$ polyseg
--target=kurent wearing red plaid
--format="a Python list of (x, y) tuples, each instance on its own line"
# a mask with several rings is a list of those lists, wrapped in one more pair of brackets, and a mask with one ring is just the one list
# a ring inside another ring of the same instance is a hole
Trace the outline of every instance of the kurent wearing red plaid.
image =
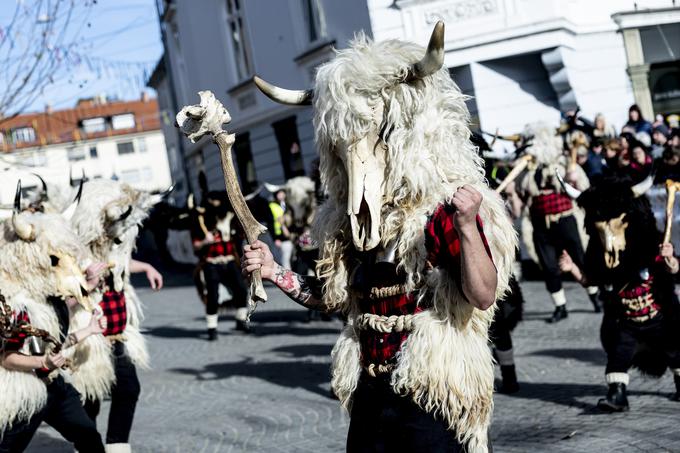
[[(361, 265), (355, 276), (353, 288), (360, 300), (359, 307), (362, 313), (389, 317), (415, 314), (427, 307), (417, 305), (414, 294), (401, 291), (397, 294), (380, 297), (371, 297), (371, 292), (378, 294), (380, 289), (397, 288), (405, 282), (404, 275), (398, 272), (393, 262), (378, 262), (373, 264)], [(455, 207), (449, 204), (441, 204), (429, 218), (425, 227), (425, 240), (429, 264), (450, 270), (460, 268), (460, 239), (453, 222)], [(395, 330), (385, 333), (370, 329), (360, 331), (360, 340), (363, 366), (367, 367), (371, 365), (389, 365), (393, 363), (396, 355), (409, 334), (407, 330), (399, 331)], [(491, 252), (484, 234), (482, 220), (477, 215), (477, 225), (487, 253), (491, 258)], [(454, 278), (460, 279), (460, 272), (453, 272)]]
[[(201, 249), (202, 258), (209, 262), (214, 258), (230, 256), (235, 256), (235, 246), (233, 240), (227, 241), (223, 240), (221, 233), (217, 230), (212, 232), (214, 239), (214, 241), (204, 245)], [(202, 241), (199, 239), (193, 238), (194, 243)]]
[(123, 291), (106, 290), (103, 294), (100, 306), (107, 321), (107, 327), (103, 334), (106, 336), (113, 336), (122, 334), (125, 329), (127, 322), (127, 314), (125, 296)]
[(545, 194), (539, 195), (532, 198), (532, 202), (530, 210), (533, 216), (543, 216), (559, 214), (573, 209), (573, 202), (565, 193), (550, 192)]

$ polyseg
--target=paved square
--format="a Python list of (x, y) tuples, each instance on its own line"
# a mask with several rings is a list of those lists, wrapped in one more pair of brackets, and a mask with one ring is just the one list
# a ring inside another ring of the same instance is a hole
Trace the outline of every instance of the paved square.
[[(221, 316), (219, 341), (212, 343), (205, 340), (203, 309), (192, 287), (177, 286), (155, 293), (140, 288), (140, 295), (146, 304), (146, 330), (154, 369), (140, 372), (142, 389), (131, 440), (134, 452), (343, 452), (348, 420), (329, 392), (329, 353), (342, 325), (340, 321), (306, 323), (306, 312), (273, 288), (268, 288), (270, 300), (253, 315), (254, 335), (247, 336), (234, 332), (232, 315)], [(584, 291), (573, 284), (567, 286), (570, 314), (568, 319), (554, 326), (543, 321), (552, 310), (547, 293), (540, 282), (522, 283), (526, 300), (525, 319), (513, 333), (521, 392), (511, 396), (497, 395), (491, 435), (496, 453), (554, 452), (680, 452), (680, 404), (668, 401), (674, 385), (668, 372), (661, 380), (646, 379), (633, 371), (630, 386), (631, 412), (623, 414), (601, 414), (594, 405), (604, 394), (604, 356), (598, 338), (600, 315), (593, 313)], [(28, 451), (72, 452), (71, 448), (52, 429), (42, 427)], [(104, 404), (98, 427), (104, 433), (108, 404)]]

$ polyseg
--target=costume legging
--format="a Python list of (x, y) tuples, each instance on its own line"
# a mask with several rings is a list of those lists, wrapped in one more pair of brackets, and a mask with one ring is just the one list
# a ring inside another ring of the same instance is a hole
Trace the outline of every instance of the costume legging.
[[(129, 443), (129, 438), (140, 390), (140, 385), (137, 375), (136, 368), (127, 354), (124, 344), (116, 341), (113, 345), (114, 361), (114, 369), (116, 381), (111, 391), (111, 401), (106, 438), (106, 444)], [(100, 410), (100, 400), (88, 400), (85, 404), (85, 410), (94, 422)]]
[(247, 303), (247, 290), (240, 270), (234, 261), (221, 264), (206, 263), (204, 267), (204, 273), (207, 295), (206, 315), (212, 315), (217, 314), (219, 302), (219, 284), (221, 283), (227, 287), (232, 294), (233, 299), (231, 305), (235, 307), (245, 307)]
[(534, 244), (543, 272), (545, 282), (548, 292), (554, 293), (562, 289), (562, 278), (558, 263), (559, 258), (563, 250), (566, 250), (578, 268), (583, 269), (584, 253), (576, 221), (573, 215), (568, 215), (546, 226), (545, 217), (539, 217), (532, 219)]
[(14, 453), (24, 451), (27, 447), (41, 423), (45, 422), (56, 430), (80, 452), (104, 452), (104, 446), (95, 424), (86, 414), (80, 401), (80, 395), (71, 384), (66, 383), (60, 375), (47, 385), (47, 404), (43, 409), (28, 420), (14, 423), (11, 428), (0, 434), (0, 453)]

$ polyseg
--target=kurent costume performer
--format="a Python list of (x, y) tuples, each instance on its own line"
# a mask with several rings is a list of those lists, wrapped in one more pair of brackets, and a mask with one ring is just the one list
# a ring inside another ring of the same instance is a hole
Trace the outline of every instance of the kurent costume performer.
[(680, 308), (674, 289), (673, 274), (678, 274), (678, 261), (673, 255), (672, 244), (660, 245), (661, 239), (648, 199), (643, 194), (651, 185), (652, 177), (634, 186), (630, 180), (607, 176), (595, 186), (579, 195), (576, 201), (586, 210), (586, 226), (591, 237), (587, 252), (585, 268), (578, 268), (567, 254), (562, 257), (560, 264), (564, 271), (571, 271), (576, 279), (585, 284), (598, 284), (603, 291), (604, 313), (601, 329), (601, 340), (607, 356), (606, 379), (609, 389), (606, 398), (599, 401), (598, 406), (606, 411), (623, 411), (629, 408), (626, 391), (629, 382), (628, 369), (633, 366), (650, 375), (661, 376), (668, 367), (673, 371), (676, 389), (673, 399), (680, 400)]
[[(105, 285), (99, 289), (96, 299), (108, 320), (108, 327), (104, 334), (112, 346), (104, 353), (90, 352), (91, 363), (104, 367), (108, 362), (115, 372), (115, 384), (106, 388), (89, 389), (84, 384), (87, 374), (84, 369), (75, 372), (74, 384), (84, 397), (87, 411), (94, 421), (98, 413), (100, 402), (105, 394), (110, 392), (111, 404), (106, 440), (108, 453), (130, 452), (129, 437), (140, 388), (135, 367), (148, 367), (148, 352), (139, 328), (142, 319), (141, 304), (129, 280), (131, 256), (140, 225), (152, 207), (162, 199), (165, 194), (152, 195), (134, 189), (126, 184), (109, 180), (93, 180), (85, 184), (81, 200), (72, 219), (73, 228), (97, 261), (108, 263), (111, 267), (105, 276)], [(96, 374), (97, 370), (90, 370), (90, 374)]]
[(468, 115), (463, 96), (443, 67), (444, 26), (440, 21), (435, 27), (427, 52), (420, 46), (396, 40), (374, 43), (361, 35), (318, 70), (314, 91), (300, 92), (278, 89), (256, 77), (256, 84), (273, 100), (293, 104), (313, 103), (317, 146), (320, 152), (322, 182), (329, 197), (316, 216), (314, 232), (321, 249), (317, 271), (320, 278), (300, 276), (273, 263), (271, 254), (261, 242), (248, 246), (243, 263), (244, 273), (261, 269), (263, 278), (269, 278), (298, 303), (324, 311), (342, 310), (348, 314), (348, 323), (333, 351), (333, 390), (345, 407), (352, 407), (347, 447), (349, 451), (489, 451), (487, 434), (493, 403), (493, 362), (486, 333), (493, 316), (493, 301), (507, 291), (517, 239), (500, 198), (485, 185), (482, 162), (469, 140)]
[[(534, 123), (526, 126), (522, 134), (523, 140), (532, 144), (525, 150), (532, 158), (527, 170), (518, 182), (518, 192), (529, 206), (529, 215), (533, 229), (533, 243), (544, 276), (546, 287), (551, 295), (555, 309), (550, 321), (557, 322), (567, 317), (566, 298), (562, 285), (562, 278), (558, 263), (559, 257), (564, 249), (572, 256), (579, 266), (583, 265), (584, 252), (575, 213), (576, 208), (557, 180), (556, 171), (565, 179), (568, 173), (580, 191), (589, 187), (587, 176), (579, 165), (570, 166), (568, 157), (563, 153), (561, 136), (556, 135), (555, 129), (544, 123)], [(588, 288), (588, 293), (596, 312), (601, 310), (596, 287)]]
[[(104, 452), (104, 446), (95, 424), (87, 415), (82, 405), (79, 394), (64, 376), (65, 372), (60, 369), (65, 363), (69, 347), (85, 341), (90, 347), (106, 343), (100, 333), (105, 325), (92, 316), (92, 304), (86, 293), (99, 281), (87, 281), (81, 263), (87, 262), (89, 255), (69, 226), (68, 220), (57, 214), (19, 212), (19, 195), (12, 221), (6, 221), (1, 225), (0, 244), (0, 292), (3, 296), (0, 305), (2, 330), (0, 364), (0, 452), (20, 452), (26, 448), (38, 427), (44, 421), (61, 433), (80, 452)], [(67, 335), (69, 327), (69, 305), (79, 304), (88, 315), (88, 327)], [(76, 355), (69, 362), (72, 371), (84, 365), (83, 358)], [(73, 212), (69, 208), (66, 217)]]
[(193, 211), (191, 230), (193, 246), (199, 258), (199, 264), (206, 295), (206, 318), (208, 338), (211, 342), (217, 339), (219, 296), (219, 284), (223, 285), (231, 291), (232, 298), (230, 305), (236, 308), (236, 329), (245, 332), (250, 332), (247, 305), (247, 289), (238, 265), (238, 258), (241, 252), (242, 233), (238, 229), (238, 223), (231, 208), (225, 192), (212, 191), (205, 194), (202, 206), (193, 207), (193, 199), (188, 204)]

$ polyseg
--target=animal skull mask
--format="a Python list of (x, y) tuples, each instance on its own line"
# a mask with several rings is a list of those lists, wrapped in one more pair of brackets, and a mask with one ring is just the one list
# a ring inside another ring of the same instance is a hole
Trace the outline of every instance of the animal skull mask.
[[(386, 109), (381, 92), (366, 92), (356, 91), (357, 101), (355, 109), (366, 100), (372, 111), (372, 120), (364, 135), (353, 137), (349, 140), (338, 141), (334, 143), (334, 151), (342, 162), (347, 179), (347, 213), (350, 223), (354, 247), (359, 251), (368, 251), (378, 246), (381, 241), (380, 229), (382, 208), (391, 199), (385, 191), (388, 149), (383, 136), (384, 113)], [(402, 83), (416, 84), (423, 79), (433, 75), (442, 68), (444, 60), (444, 24), (440, 21), (434, 27), (425, 55), (418, 61), (411, 63), (409, 67), (398, 75), (394, 74), (385, 77), (393, 78), (395, 86)], [(263, 93), (276, 102), (291, 105), (310, 105), (314, 100), (315, 90), (286, 90), (270, 84), (255, 76), (254, 81)]]
[(626, 214), (624, 213), (618, 217), (608, 220), (595, 222), (595, 226), (598, 232), (600, 240), (604, 249), (604, 255), (605, 265), (610, 269), (614, 269), (620, 265), (620, 254), (626, 249), (626, 242), (625, 233), (629, 223), (625, 220)]

